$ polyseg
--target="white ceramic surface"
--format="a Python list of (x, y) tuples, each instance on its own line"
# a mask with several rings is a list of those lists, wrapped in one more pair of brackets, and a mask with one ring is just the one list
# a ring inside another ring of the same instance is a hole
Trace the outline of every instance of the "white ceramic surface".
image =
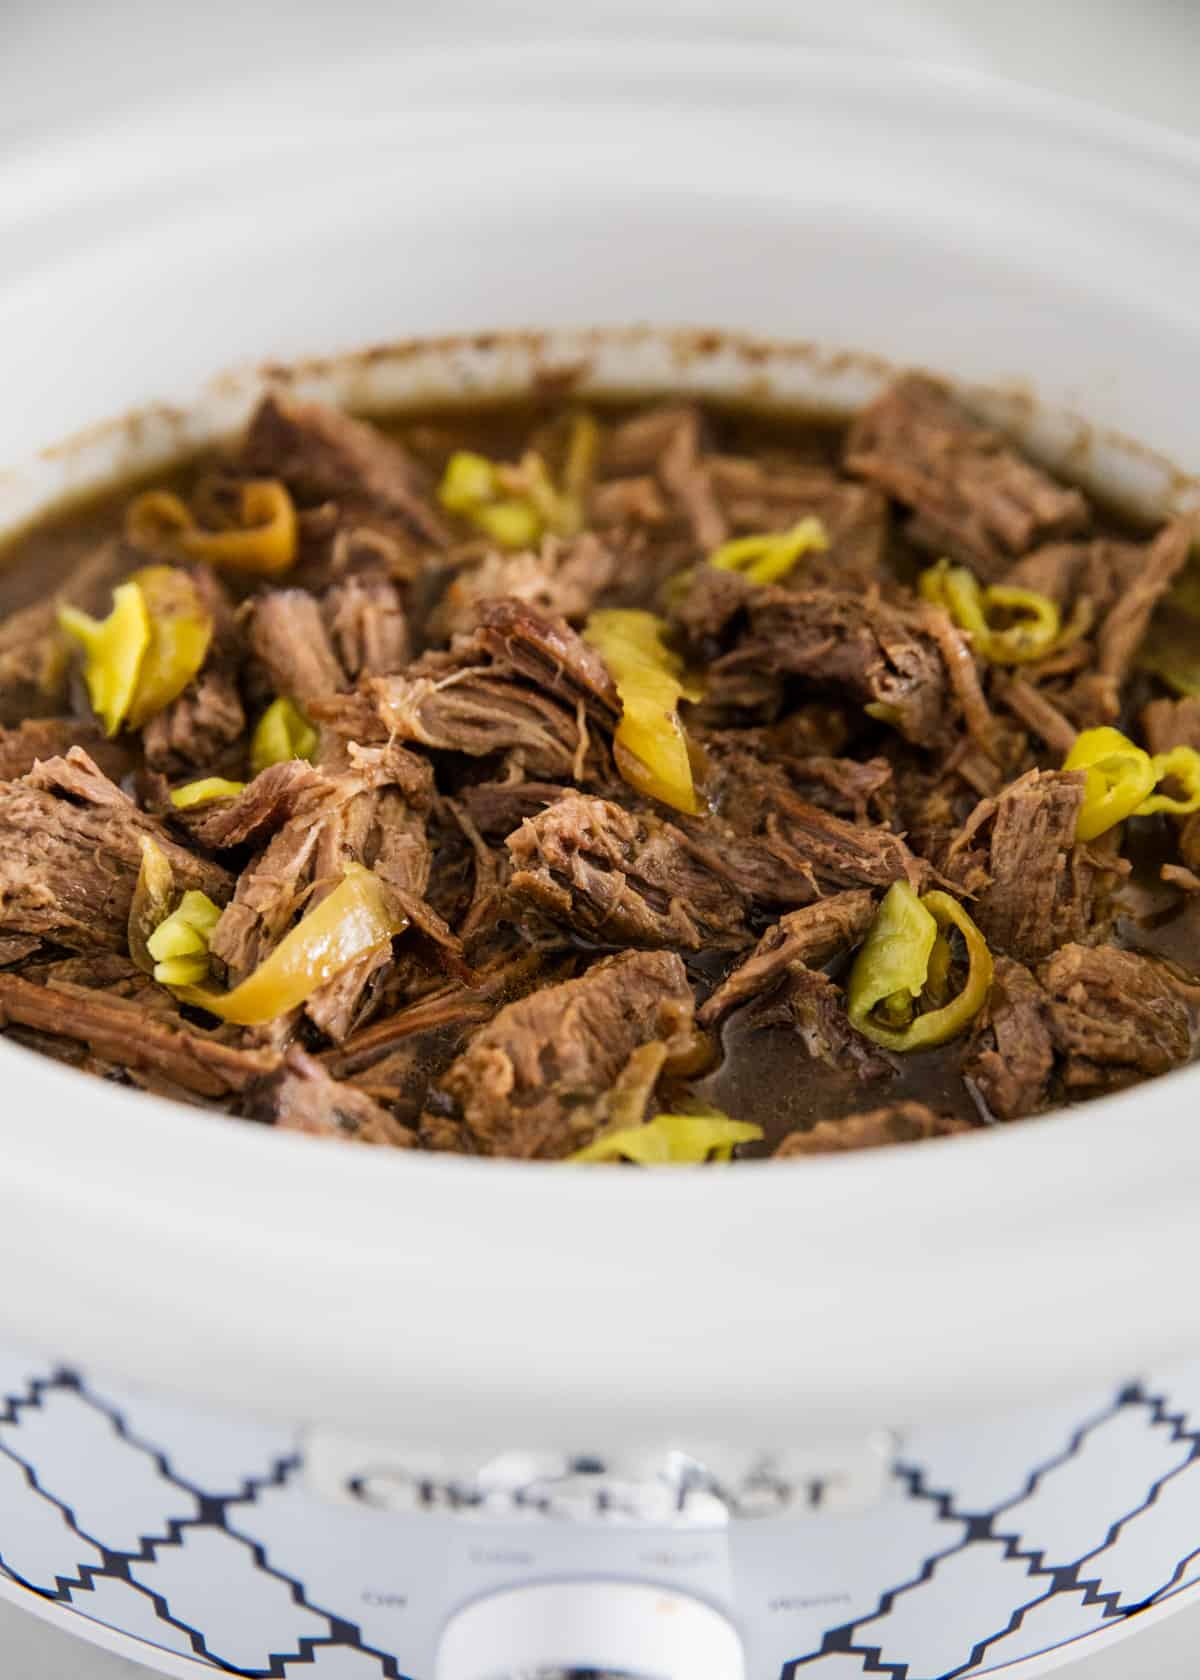
[[(187, 124), (152, 152), (115, 134), (82, 165), (0, 175), (0, 459), (18, 468), (0, 491), (11, 511), (27, 504), (30, 448), (152, 399), (188, 403), (215, 368), (252, 357), (288, 358), (413, 334), (632, 319), (717, 324), (925, 362), (971, 382), (1016, 387), (1189, 463), (1198, 452), (1189, 367), (1200, 340), (1193, 279), (1200, 242), (1200, 153), (1191, 143), (1012, 88), (885, 65), (727, 46), (715, 51), (670, 46), (640, 58), (552, 49), (392, 66), (394, 116), (356, 118), (357, 77), (329, 73), (303, 132), (265, 123)], [(907, 1151), (720, 1174), (616, 1175), (341, 1151), (129, 1097), (5, 1047), (6, 1170), (0, 1185), (0, 1265), (22, 1285), (0, 1302), (7, 1327), (86, 1362), (237, 1407), (319, 1417), (373, 1434), (444, 1446), (806, 1440), (1115, 1376), (1193, 1348), (1198, 1074), (1184, 1073), (1073, 1115)]]

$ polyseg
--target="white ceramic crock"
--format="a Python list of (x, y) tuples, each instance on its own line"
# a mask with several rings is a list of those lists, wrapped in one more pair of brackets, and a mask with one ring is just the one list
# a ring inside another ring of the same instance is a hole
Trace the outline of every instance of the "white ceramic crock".
[[(119, 465), (160, 457), (243, 416), (259, 375), (214, 371), (423, 336), (538, 324), (551, 336), (334, 359), (302, 370), (303, 383), (367, 407), (409, 390), (485, 388), (582, 359), (594, 381), (812, 395), (846, 407), (870, 391), (883, 361), (923, 363), (978, 387), (1039, 445), (1164, 508), (1192, 488), (1153, 457), (1112, 446), (1117, 431), (1187, 466), (1200, 454), (1193, 370), (1199, 348), (1200, 155), (1171, 136), (998, 84), (800, 52), (654, 46), (639, 55), (547, 49), (336, 68), (306, 87), (302, 114), (267, 84), (221, 111), (177, 109), (151, 136), (133, 125), (0, 178), (0, 526)], [(375, 1437), (448, 1447), (809, 1441), (1042, 1395), (1193, 1351), (1200, 1072), (1184, 1072), (1076, 1113), (910, 1150), (718, 1173), (617, 1174), (342, 1150), (135, 1097), (1, 1045), (4, 1151), (0, 1185), (0, 1321), (16, 1336), (177, 1393), (279, 1418), (314, 1417)], [(708, 325), (824, 347), (776, 354), (693, 335), (578, 336), (569, 330), (594, 322)], [(133, 408), (144, 418), (38, 455), (40, 448)]]

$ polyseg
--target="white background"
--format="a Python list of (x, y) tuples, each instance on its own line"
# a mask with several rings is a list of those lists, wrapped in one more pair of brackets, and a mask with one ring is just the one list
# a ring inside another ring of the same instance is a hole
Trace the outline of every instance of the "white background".
[[(289, 0), (0, 0), (0, 167), (17, 167), (43, 144), (78, 136), (147, 105), (168, 104), (175, 93), (212, 89), (214, 123), (219, 123), (222, 85), (260, 67), (274, 81), (290, 67), (370, 49), (373, 56), (404, 53), (406, 45), (575, 34), (626, 38), (632, 54), (645, 34), (781, 39), (917, 58), (1026, 80), (1200, 135), (1200, 6), (1182, 0), (877, 0), (872, 4), (817, 4), (812, 0), (489, 0)], [(0, 1674), (7, 1680), (136, 1680), (145, 1670), (89, 1648), (0, 1603)], [(1058, 1670), (1070, 1680), (1128, 1680), (1133, 1673), (1161, 1680), (1190, 1680), (1200, 1669), (1192, 1648), (1200, 1639), (1200, 1610), (1166, 1620), (1106, 1654)]]

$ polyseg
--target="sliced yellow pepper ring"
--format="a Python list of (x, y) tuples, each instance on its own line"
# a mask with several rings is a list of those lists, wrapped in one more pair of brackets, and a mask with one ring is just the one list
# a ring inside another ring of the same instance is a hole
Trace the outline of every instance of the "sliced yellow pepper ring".
[[(1058, 606), (1051, 598), (1034, 591), (1008, 586), (981, 587), (971, 571), (943, 559), (920, 574), (917, 588), (924, 599), (944, 608), (957, 626), (970, 634), (978, 653), (991, 663), (1014, 665), (1041, 659), (1081, 634), (1087, 619), (1072, 620), (1071, 635), (1064, 637)], [(1017, 621), (999, 628), (992, 624), (990, 615), (998, 611), (1018, 616)]]
[[(861, 1033), (888, 1049), (904, 1053), (944, 1044), (966, 1029), (985, 1004), (993, 976), (993, 961), (983, 936), (961, 905), (949, 894), (934, 890), (919, 897), (905, 881), (897, 881), (890, 887), (852, 967), (847, 990), (849, 1020)], [(918, 1012), (918, 1004), (944, 995), (949, 979), (949, 944), (945, 934), (957, 928), (965, 944), (968, 961), (967, 979), (956, 997), (936, 1008)]]
[(1076, 837), (1082, 841), (1092, 840), (1137, 812), (1151, 793), (1157, 779), (1153, 763), (1149, 755), (1118, 730), (1107, 726), (1079, 732), (1063, 764), (1064, 771), (1083, 770), (1086, 777), (1085, 794), (1077, 822)]
[(179, 992), (182, 1001), (204, 1009), (227, 1022), (245, 1026), (264, 1025), (304, 1003), (317, 990), (351, 964), (381, 948), (408, 926), (408, 919), (391, 904), (375, 874), (353, 862), (347, 866), (342, 881), (288, 933), (259, 967), (239, 985), (224, 995), (186, 985)]
[(150, 625), (150, 636), (125, 723), (131, 728), (140, 728), (178, 697), (201, 669), (208, 654), (213, 632), (213, 620), (191, 577), (179, 568), (164, 565), (144, 568), (130, 579), (142, 590)]
[(151, 625), (141, 587), (130, 581), (114, 589), (112, 610), (106, 619), (99, 621), (73, 607), (62, 605), (57, 612), (59, 627), (84, 649), (84, 673), (91, 704), (109, 736), (115, 736), (130, 711), (146, 651), (151, 641)]
[(699, 1164), (709, 1160), (729, 1161), (735, 1146), (763, 1138), (762, 1127), (734, 1120), (714, 1111), (706, 1114), (659, 1114), (649, 1122), (608, 1132), (566, 1159), (575, 1162), (603, 1162), (625, 1160), (642, 1165)]
[(1200, 810), (1200, 751), (1188, 746), (1180, 746), (1162, 754), (1154, 755), (1151, 761), (1154, 772), (1156, 785), (1167, 779), (1172, 779), (1182, 784), (1186, 794), (1182, 799), (1168, 795), (1155, 794), (1138, 806), (1134, 814), (1140, 816), (1162, 813), (1187, 815)]
[(222, 911), (202, 892), (186, 891), (175, 911), (163, 919), (146, 941), (148, 953), (154, 960), (153, 976), (162, 984), (176, 987), (202, 982), (209, 974), (209, 941)]
[(751, 535), (730, 540), (708, 554), (708, 563), (713, 567), (739, 572), (755, 584), (766, 585), (776, 582), (788, 575), (802, 556), (810, 552), (825, 551), (830, 547), (828, 535), (822, 520), (808, 515), (787, 531)]
[(250, 755), (252, 768), (256, 776), (272, 765), (296, 758), (306, 759), (311, 762), (319, 743), (318, 733), (296, 703), (287, 697), (280, 697), (269, 706), (260, 719), (251, 740)]
[(584, 639), (598, 651), (614, 680), (623, 707), (614, 742), (614, 756), (622, 778), (639, 791), (685, 813), (696, 814), (701, 808), (695, 787), (687, 740), (677, 709), (680, 700), (699, 698), (699, 690), (685, 679), (683, 662), (664, 642), (662, 621), (649, 612), (632, 609), (606, 609), (591, 614), (584, 628)]
[(179, 810), (190, 809), (219, 800), (235, 797), (244, 790), (247, 783), (218, 777), (206, 777), (183, 785), (171, 791), (169, 796), (172, 804)]
[(285, 485), (274, 479), (249, 481), (240, 487), (240, 528), (212, 532), (199, 527), (186, 503), (172, 492), (150, 491), (136, 497), (127, 510), (126, 527), (130, 540), (148, 546), (167, 541), (190, 557), (256, 575), (278, 575), (294, 565), (298, 548), (298, 527), (295, 507)]

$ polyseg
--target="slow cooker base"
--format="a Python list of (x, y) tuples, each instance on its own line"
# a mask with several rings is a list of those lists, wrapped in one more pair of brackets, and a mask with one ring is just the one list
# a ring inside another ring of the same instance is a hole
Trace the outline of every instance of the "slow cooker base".
[(1098, 1641), (1149, 1605), (1162, 1614), (1200, 1596), (1200, 1362), (1101, 1394), (980, 1423), (909, 1433), (892, 1462), (883, 1497), (867, 1509), (801, 1513), (719, 1525), (641, 1524), (537, 1515), (489, 1520), (332, 1502), (313, 1486), (304, 1457), (305, 1431), (197, 1410), (7, 1347), (0, 1349), (0, 1589), (166, 1675), (213, 1671), (285, 1677), (297, 1663), (316, 1680), (435, 1680), (444, 1628), (463, 1607), (542, 1582), (591, 1581), (648, 1585), (718, 1612), (712, 1626), (737, 1626), (751, 1680), (845, 1680), (890, 1666), (910, 1680), (1042, 1671), (1074, 1642)]

